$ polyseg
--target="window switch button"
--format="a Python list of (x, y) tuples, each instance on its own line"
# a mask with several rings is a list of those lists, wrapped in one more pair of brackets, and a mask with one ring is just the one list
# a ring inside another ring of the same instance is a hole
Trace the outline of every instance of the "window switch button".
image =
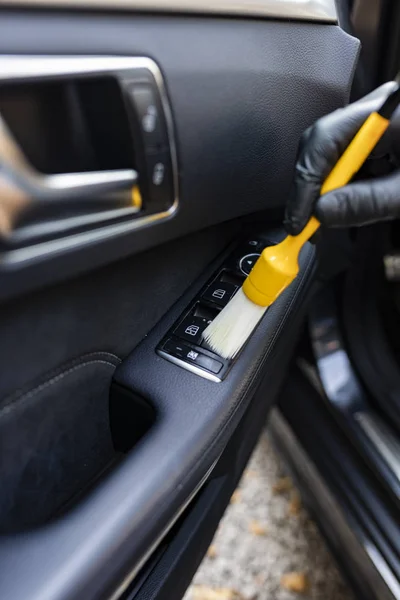
[(171, 339), (164, 344), (163, 350), (168, 353), (181, 359), (189, 363), (195, 364), (204, 369), (215, 374), (219, 373), (223, 365), (222, 363), (209, 357), (194, 349)]
[(169, 339), (164, 345), (163, 350), (169, 354), (179, 358), (185, 359), (187, 354), (190, 350), (189, 347), (174, 339)]
[(205, 369), (215, 374), (219, 373), (219, 372), (222, 368), (223, 364), (218, 361), (212, 358), (202, 354), (198, 354), (200, 355), (197, 357), (195, 362), (200, 366)]
[(201, 337), (203, 332), (208, 325), (211, 321), (211, 319), (189, 315), (183, 321), (174, 331), (175, 335), (180, 338), (193, 343), (196, 344), (200, 343)]
[(214, 281), (206, 290), (201, 297), (206, 300), (214, 303), (221, 307), (225, 307), (236, 291), (237, 290), (237, 286), (231, 283), (218, 281)]

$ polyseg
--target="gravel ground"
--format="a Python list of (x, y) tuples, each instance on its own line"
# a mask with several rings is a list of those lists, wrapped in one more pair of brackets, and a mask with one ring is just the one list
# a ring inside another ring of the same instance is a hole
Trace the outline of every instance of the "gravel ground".
[[(263, 434), (231, 502), (205, 558), (184, 600), (294, 600), (298, 598), (313, 600), (355, 600), (342, 579), (316, 527), (302, 506), (298, 494), (288, 478), (265, 433)], [(288, 591), (294, 588), (299, 591)]]

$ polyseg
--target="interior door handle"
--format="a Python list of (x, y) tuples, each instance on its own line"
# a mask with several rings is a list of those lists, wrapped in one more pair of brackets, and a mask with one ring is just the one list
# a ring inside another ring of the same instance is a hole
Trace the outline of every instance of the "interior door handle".
[(126, 169), (70, 173), (49, 175), (41, 173), (34, 168), (27, 159), (0, 115), (0, 234), (6, 234), (11, 231), (20, 215), (32, 205), (51, 202), (53, 208), (55, 203), (74, 199), (78, 200), (94, 196), (98, 200), (99, 195), (106, 197), (112, 192), (119, 192), (123, 190), (133, 189), (138, 179), (138, 173), (132, 169)]

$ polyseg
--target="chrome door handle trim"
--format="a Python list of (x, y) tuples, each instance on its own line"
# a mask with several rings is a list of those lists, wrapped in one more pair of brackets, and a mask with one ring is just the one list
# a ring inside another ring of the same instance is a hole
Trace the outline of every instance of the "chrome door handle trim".
[(162, 13), (231, 15), (264, 19), (272, 18), (296, 21), (316, 21), (321, 23), (332, 24), (337, 23), (337, 12), (334, 0), (215, 0), (211, 2), (205, 2), (201, 0), (7, 0), (14, 7), (22, 6), (36, 8), (67, 8), (71, 10), (74, 8), (103, 11), (111, 10), (116, 11), (140, 11)]
[[(167, 128), (172, 167), (173, 197), (172, 205), (162, 211), (142, 216), (138, 215), (135, 219), (118, 223), (103, 223), (101, 227), (79, 233), (70, 234), (58, 239), (35, 243), (32, 245), (17, 249), (8, 249), (0, 253), (0, 270), (10, 270), (69, 251), (95, 244), (138, 230), (174, 216), (179, 206), (179, 185), (176, 149), (173, 120), (162, 74), (156, 62), (148, 57), (116, 56), (57, 56), (35, 55), (26, 56), (20, 55), (0, 55), (0, 84), (10, 82), (36, 80), (55, 80), (68, 75), (95, 77), (101, 74), (127, 75), (132, 70), (141, 68), (149, 70), (154, 78), (159, 93)], [(17, 212), (22, 209), (27, 196), (19, 193), (18, 202), (13, 197), (13, 202)], [(0, 199), (4, 198), (5, 185), (9, 187), (9, 179), (1, 178), (0, 170)], [(4, 202), (0, 202), (0, 232), (5, 226), (2, 222), (4, 215)], [(132, 206), (132, 214), (136, 211)], [(13, 186), (15, 196), (15, 186)]]
[(103, 171), (96, 171), (46, 175), (39, 172), (31, 165), (20, 148), (0, 115), (0, 177), (9, 179), (9, 185), (13, 184), (22, 191), (36, 199), (40, 200), (53, 199), (67, 199), (73, 196), (78, 197), (107, 192), (131, 187), (138, 181), (138, 173), (132, 169), (127, 169)]
[(136, 171), (131, 169), (83, 172), (48, 175), (39, 172), (29, 163), (0, 114), (0, 236), (7, 238), (13, 231), (22, 214), (31, 207), (46, 203), (56, 207), (57, 203), (75, 199), (79, 199), (92, 196), (96, 197), (125, 189), (132, 188), (139, 178)]
[(50, 193), (56, 193), (58, 197), (64, 193), (69, 196), (74, 195), (78, 196), (98, 193), (105, 193), (119, 189), (125, 189), (133, 186), (138, 181), (138, 175), (136, 171), (132, 169), (70, 173), (46, 176), (39, 179), (42, 189), (48, 189)]

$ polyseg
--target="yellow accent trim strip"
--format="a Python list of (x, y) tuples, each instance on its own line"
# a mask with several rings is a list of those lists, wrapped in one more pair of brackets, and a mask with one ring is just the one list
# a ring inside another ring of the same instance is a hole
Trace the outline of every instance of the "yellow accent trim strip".
[(137, 209), (141, 209), (143, 203), (141, 194), (138, 185), (135, 185), (132, 189), (131, 197), (132, 199), (132, 203)]

